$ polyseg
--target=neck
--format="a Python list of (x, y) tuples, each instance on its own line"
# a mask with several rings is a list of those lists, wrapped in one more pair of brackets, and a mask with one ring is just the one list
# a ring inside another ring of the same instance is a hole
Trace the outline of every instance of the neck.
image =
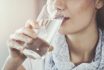
[(79, 32), (74, 34), (70, 34), (66, 35), (68, 44), (69, 45), (70, 55), (72, 53), (78, 56), (86, 59), (90, 57), (88, 56), (91, 56), (93, 54), (96, 47), (96, 45), (98, 38), (98, 31), (96, 25), (96, 23), (91, 23), (87, 28), (82, 30), (82, 31)]

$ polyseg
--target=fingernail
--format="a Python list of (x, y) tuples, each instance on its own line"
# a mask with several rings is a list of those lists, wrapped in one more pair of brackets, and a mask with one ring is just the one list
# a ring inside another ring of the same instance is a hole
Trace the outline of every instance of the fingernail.
[(54, 51), (52, 50), (55, 49), (51, 46), (49, 46), (48, 52)]

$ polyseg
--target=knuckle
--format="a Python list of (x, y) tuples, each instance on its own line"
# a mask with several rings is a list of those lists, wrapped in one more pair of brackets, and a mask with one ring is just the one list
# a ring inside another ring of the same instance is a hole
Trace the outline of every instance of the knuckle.
[(12, 36), (11, 34), (9, 39), (11, 40), (16, 38), (14, 33), (13, 35), (12, 33)]
[(31, 39), (30, 37), (27, 42), (28, 43), (32, 43), (33, 41), (32, 37)]
[(19, 29), (18, 29), (14, 32), (16, 33), (14, 34), (23, 33), (24, 29), (25, 28), (21, 28)]
[(31, 28), (31, 29), (36, 27), (36, 23), (38, 22), (32, 20), (28, 20), (25, 25), (26, 28)]
[(24, 34), (30, 37), (32, 37), (36, 36), (36, 31), (29, 29), (28, 29), (24, 31)]
[(15, 39), (17, 38), (17, 34), (12, 34), (10, 37), (11, 41), (13, 39)]
[(21, 44), (20, 44), (14, 40), (12, 39), (13, 40), (9, 40), (7, 44), (8, 47), (11, 48), (19, 49), (23, 47), (21, 47)]
[(14, 46), (14, 41), (11, 39), (10, 38), (7, 42), (7, 46), (12, 47)]
[(33, 29), (34, 34), (37, 34), (38, 33), (38, 29)]

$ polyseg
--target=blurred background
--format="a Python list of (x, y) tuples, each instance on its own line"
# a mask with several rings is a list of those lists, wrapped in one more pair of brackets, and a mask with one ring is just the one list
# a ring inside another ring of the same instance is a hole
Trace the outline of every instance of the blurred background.
[(46, 0), (0, 0), (0, 70), (1, 70), (2, 67), (4, 62), (6, 59), (8, 55), (8, 50), (7, 45), (6, 43), (10, 35), (11, 34), (16, 30), (21, 27), (24, 26), (25, 22), (29, 19), (34, 19), (34, 21), (37, 17), (42, 7), (45, 3)]

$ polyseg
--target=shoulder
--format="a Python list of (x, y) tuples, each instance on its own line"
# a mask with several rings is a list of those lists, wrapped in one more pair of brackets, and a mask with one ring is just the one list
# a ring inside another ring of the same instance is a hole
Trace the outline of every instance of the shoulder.
[(104, 48), (104, 30), (100, 30), (99, 34), (99, 38), (101, 38), (102, 47)]
[(99, 30), (102, 32), (102, 36), (104, 37), (104, 28), (103, 30)]
[(101, 30), (102, 33), (101, 38), (101, 44), (102, 42), (101, 51), (101, 57), (102, 55), (101, 59), (101, 63), (100, 67), (103, 68), (104, 68), (104, 30)]
[(104, 30), (99, 30), (99, 38), (101, 38), (101, 42), (104, 43)]

